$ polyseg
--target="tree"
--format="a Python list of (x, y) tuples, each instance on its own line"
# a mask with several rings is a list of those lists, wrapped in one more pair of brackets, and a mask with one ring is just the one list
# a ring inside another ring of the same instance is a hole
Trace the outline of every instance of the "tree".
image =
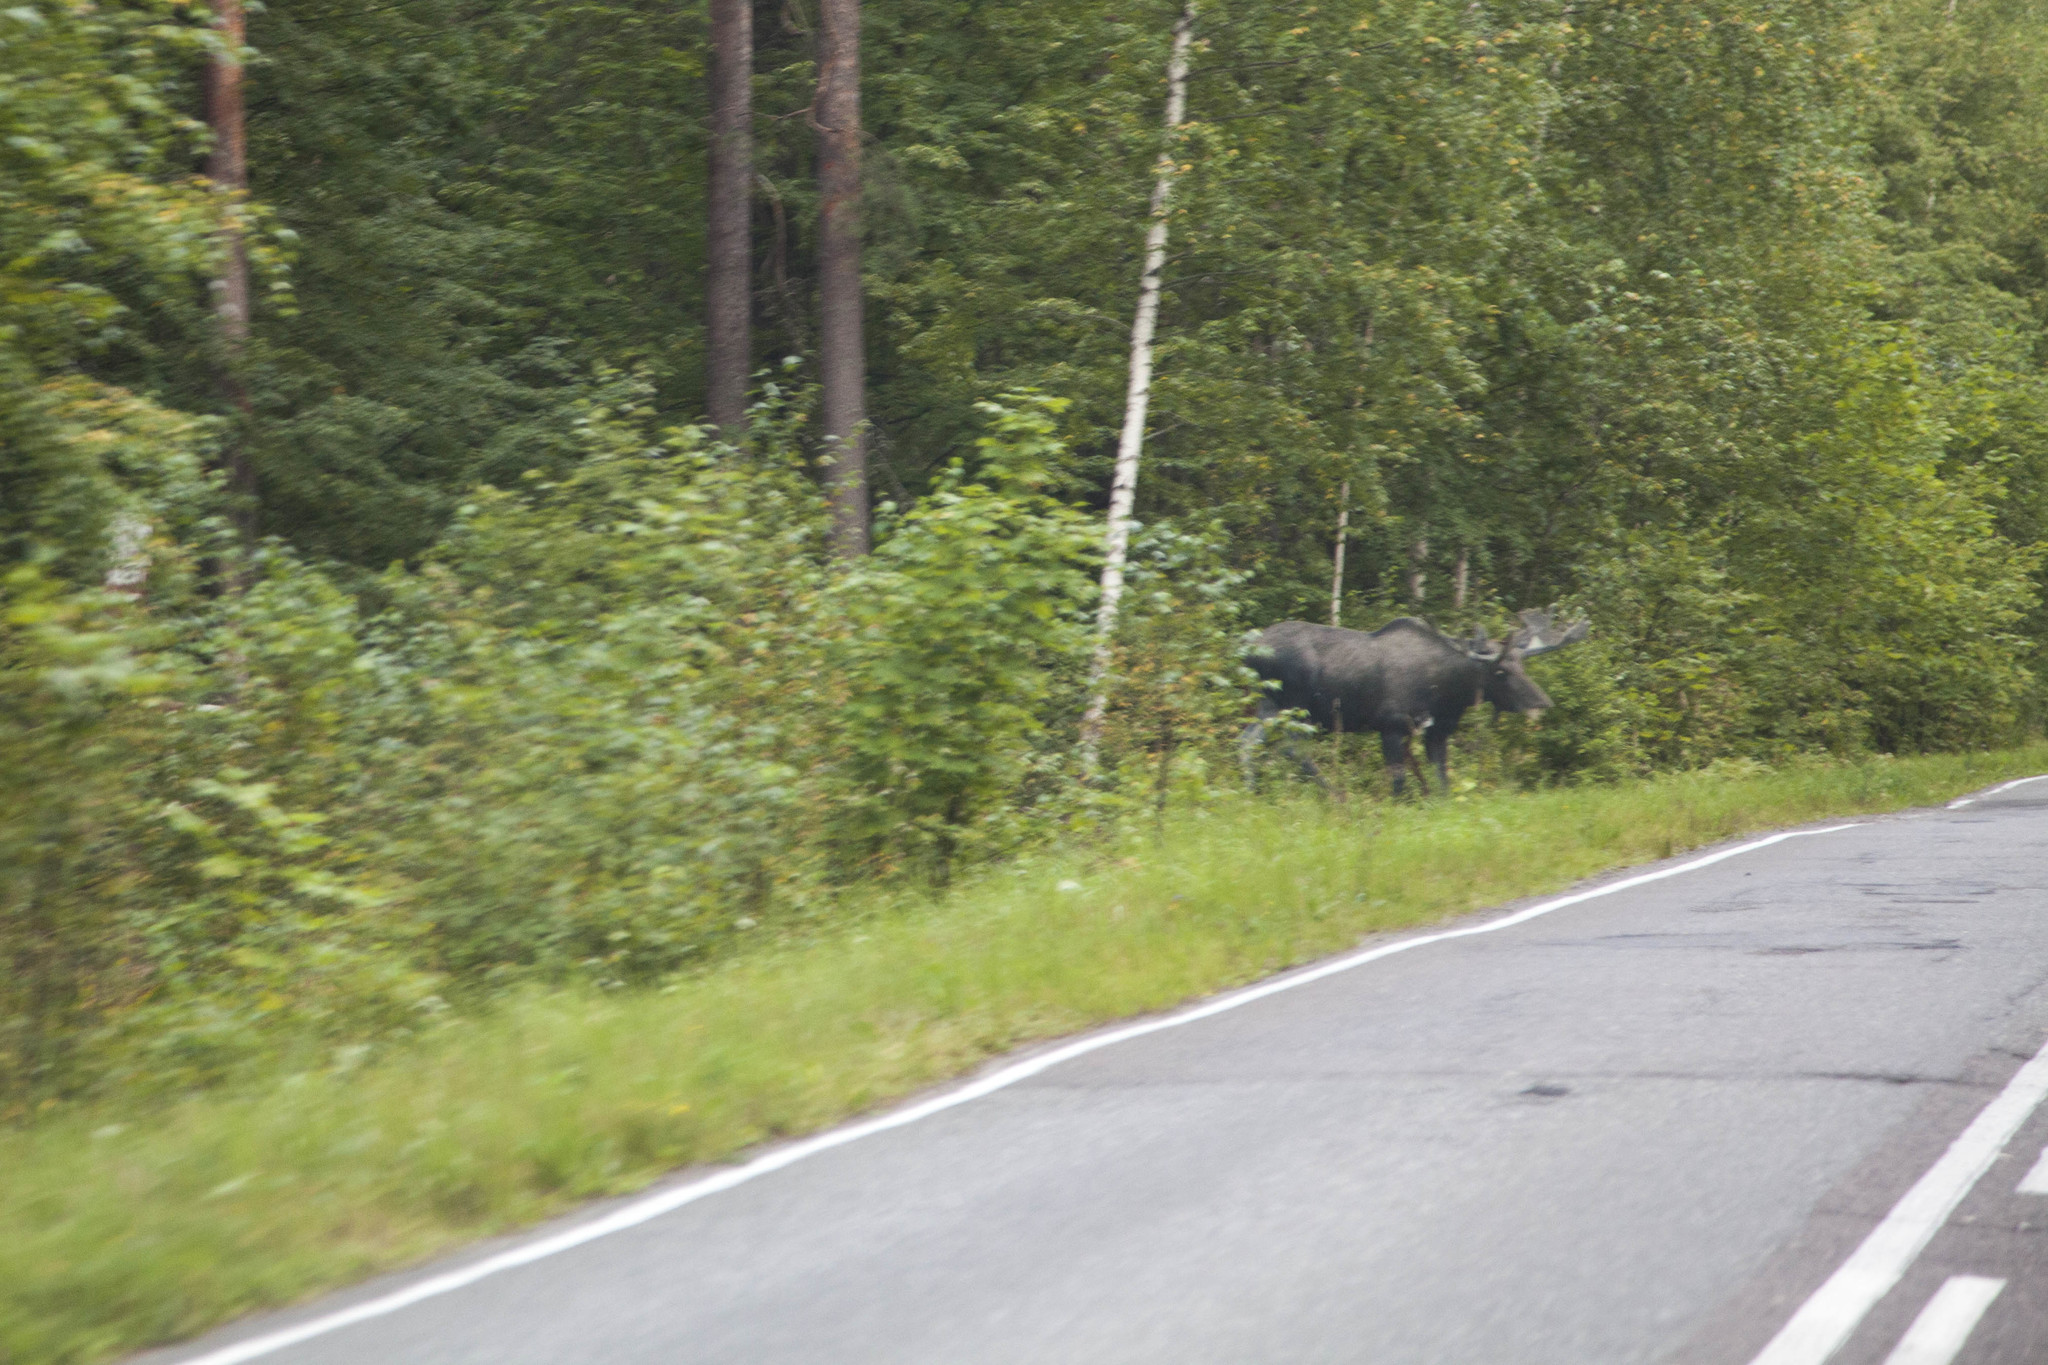
[(835, 555), (853, 560), (868, 552), (866, 373), (861, 278), (860, 0), (822, 0), (817, 81), (812, 117), (818, 136), (819, 239), (817, 273), (819, 300), (822, 423), (831, 467), (829, 477)]
[[(261, 78), (246, 84), (251, 198), (269, 225), (294, 234), (291, 308), (274, 307), (264, 277), (266, 237), (251, 231), (254, 317), (246, 379), (259, 421), (249, 438), (262, 483), (264, 529), (309, 553), (375, 569), (425, 553), (477, 483), (514, 487), (529, 469), (560, 475), (580, 459), (586, 405), (653, 402), (666, 426), (704, 418), (710, 51), (707, 8), (665, 0), (594, 0), (569, 6), (526, 0), (480, 8), (463, 0), (408, 0), (404, 5), (273, 5), (248, 11), (249, 45), (262, 55)], [(196, 348), (166, 341), (108, 377), (159, 393), (146, 368)], [(178, 375), (177, 406), (213, 407), (211, 380)], [(792, 143), (801, 119), (779, 126)], [(807, 92), (776, 107), (803, 107)]]
[[(1808, 742), (1824, 709), (1832, 735), (1921, 743), (1902, 699), (1887, 720), (1850, 693), (1905, 698), (1924, 683), (1826, 645), (1847, 593), (1951, 629), (1835, 559), (1791, 568), (1777, 551), (1805, 497), (1832, 506), (1844, 465), (1810, 472), (1847, 420), (1909, 392), (1931, 420), (1872, 427), (1899, 468), (1931, 467), (1940, 489), (1859, 473), (1850, 481), (1942, 515), (1967, 543), (1920, 601), (1965, 592), (1954, 565), (2004, 571), (1972, 508), (1995, 513), (1994, 537), (2023, 547), (2048, 527), (2048, 389), (2038, 365), (2045, 330), (2039, 0), (1690, 0), (1561, 8), (1552, 0), (1202, 1), (1182, 124), (1161, 137), (1161, 89), (1184, 0), (1107, 8), (1080, 0), (868, 0), (755, 15), (750, 148), (760, 215), (753, 331), (783, 354), (815, 355), (826, 315), (827, 422), (843, 545), (858, 553), (866, 484), (912, 506), (975, 439), (977, 399), (1027, 388), (1072, 399), (1058, 418), (1063, 489), (1151, 526), (1217, 524), (1247, 620), (1328, 619), (1334, 502), (1349, 482), (1343, 619), (1364, 626), (1398, 610), (1476, 614), (1579, 595), (1621, 664), (1604, 674), (1660, 718), (1637, 728), (1654, 763)], [(425, 554), (476, 485), (560, 478), (585, 459), (588, 413), (645, 409), (651, 431), (707, 413), (707, 328), (712, 257), (708, 193), (715, 127), (714, 8), (655, 0), (409, 0), (403, 7), (250, 6), (247, 29), (265, 77), (247, 85), (249, 198), (209, 190), (212, 215), (235, 213), (255, 278), (240, 378), (258, 420), (239, 430), (262, 481), (263, 525), (309, 555), (371, 568)], [(33, 375), (80, 374), (191, 413), (219, 411), (217, 320), (192, 280), (165, 285), (75, 216), (128, 211), (87, 176), (26, 215), (3, 192), (45, 168), (40, 124), (8, 144), (0, 219), (71, 310), (108, 293), (126, 308), (118, 324), (24, 330)], [(194, 115), (202, 43), (213, 0), (137, 0), (65, 13), (65, 30), (162, 34), (186, 53), (154, 87), (165, 110)], [(1133, 302), (1162, 142), (1179, 148), (1142, 424), (1132, 420)], [(270, 305), (267, 222), (297, 232), (294, 310)], [(29, 20), (5, 16), (5, 67), (37, 70)], [(1841, 702), (1812, 706), (1772, 689), (1785, 678), (1822, 679)], [(222, 237), (211, 223), (183, 237), (215, 277)], [(1127, 434), (1142, 441), (1142, 479), (1117, 471)], [(1794, 612), (1781, 578), (1819, 572)], [(68, 148), (98, 125), (65, 123)]]
[[(1155, 170), (1143, 273), (1132, 327), (1124, 416), (1111, 489), (1097, 620), (1097, 640), (1090, 673), (1090, 701), (1082, 723), (1084, 761), (1093, 766), (1108, 703), (1107, 680), (1124, 581), (1124, 571), (1151, 388), (1153, 348), (1168, 235), (1167, 208), (1179, 165), (1174, 146), (1161, 151)], [(1190, 48), (1197, 11), (1195, 0), (1187, 0), (1178, 18), (1166, 73), (1168, 92), (1163, 122), (1168, 136), (1172, 138), (1184, 118)]]
[(710, 420), (727, 440), (738, 439), (745, 425), (746, 387), (751, 357), (750, 214), (752, 183), (752, 0), (711, 0), (711, 39), (713, 66), (708, 208), (707, 315), (707, 408)]
[[(214, 138), (207, 165), (208, 175), (219, 192), (240, 199), (248, 188), (243, 91), (243, 52), (247, 43), (242, 0), (211, 0), (220, 48), (209, 56), (205, 73), (207, 122)], [(240, 371), (250, 333), (250, 264), (246, 237), (233, 209), (220, 228), (220, 272), (213, 285), (220, 351), (216, 379), (223, 401), (245, 422), (251, 411), (250, 399)], [(253, 538), (256, 526), (255, 481), (244, 432), (235, 432), (223, 443), (221, 460), (235, 498), (234, 515), (245, 540)]]

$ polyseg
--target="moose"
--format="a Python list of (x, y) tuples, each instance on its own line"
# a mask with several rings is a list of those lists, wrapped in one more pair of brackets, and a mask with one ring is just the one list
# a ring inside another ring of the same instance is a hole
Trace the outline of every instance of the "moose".
[[(1393, 791), (1402, 794), (1412, 738), (1421, 734), (1427, 759), (1436, 768), (1440, 789), (1448, 791), (1448, 743), (1467, 708), (1484, 698), (1500, 712), (1538, 713), (1554, 703), (1523, 668), (1525, 660), (1585, 639), (1591, 626), (1584, 618), (1560, 627), (1548, 612), (1530, 610), (1519, 613), (1520, 625), (1503, 641), (1490, 641), (1483, 630), (1464, 640), (1447, 636), (1423, 620), (1402, 616), (1369, 633), (1290, 620), (1265, 629), (1248, 663), (1268, 687), (1241, 745), (1247, 767), (1269, 724), (1285, 710), (1301, 710), (1323, 732), (1377, 731)], [(1312, 762), (1297, 752), (1293, 754), (1312, 778), (1323, 781)]]

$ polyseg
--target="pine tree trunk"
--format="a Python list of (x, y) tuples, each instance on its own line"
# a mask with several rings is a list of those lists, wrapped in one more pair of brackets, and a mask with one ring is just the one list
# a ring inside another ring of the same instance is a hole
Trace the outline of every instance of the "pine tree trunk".
[(750, 204), (752, 187), (751, 72), (753, 59), (752, 0), (710, 0), (713, 62), (708, 221), (707, 318), (707, 409), (710, 422), (728, 442), (743, 439), (746, 419), (746, 394), (751, 358)]
[[(1090, 673), (1090, 701), (1083, 719), (1080, 738), (1084, 765), (1095, 767), (1107, 702), (1107, 683), (1124, 580), (1132, 512), (1150, 396), (1154, 337), (1168, 234), (1167, 208), (1179, 164), (1171, 147), (1157, 161), (1139, 300), (1132, 329), (1126, 407), (1112, 484), (1105, 539), (1105, 560), (1101, 578), (1096, 645)], [(1170, 136), (1184, 122), (1189, 55), (1197, 9), (1196, 0), (1186, 0), (1175, 31), (1167, 72), (1168, 93), (1164, 124)]]
[[(241, 0), (211, 0), (215, 26), (229, 55), (210, 57), (205, 72), (206, 113), (213, 140), (207, 171), (217, 190), (240, 198), (247, 190), (246, 145), (240, 52), (245, 47), (246, 31)], [(250, 329), (250, 270), (246, 243), (239, 227), (231, 223), (221, 230), (220, 274), (212, 284), (220, 350), (214, 378), (225, 404), (246, 422), (252, 406), (239, 370)], [(235, 430), (224, 443), (220, 458), (234, 502), (233, 517), (245, 540), (253, 538), (256, 527), (255, 480), (248, 457), (246, 430)]]
[(834, 554), (843, 559), (857, 558), (869, 550), (866, 464), (865, 370), (861, 290), (860, 209), (861, 134), (859, 84), (859, 0), (821, 0), (819, 80), (812, 114), (818, 132), (820, 212), (819, 255), (821, 406), (827, 453), (832, 462), (829, 478)]

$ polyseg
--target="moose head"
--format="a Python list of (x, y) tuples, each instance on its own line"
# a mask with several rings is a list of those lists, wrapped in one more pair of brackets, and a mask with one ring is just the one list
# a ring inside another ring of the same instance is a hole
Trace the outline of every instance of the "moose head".
[(1584, 617), (1559, 627), (1550, 612), (1532, 609), (1519, 612), (1520, 623), (1504, 641), (1494, 642), (1481, 630), (1465, 646), (1471, 658), (1486, 668), (1480, 692), (1498, 711), (1534, 714), (1553, 706), (1551, 698), (1524, 672), (1523, 661), (1585, 639), (1590, 632), (1590, 622)]

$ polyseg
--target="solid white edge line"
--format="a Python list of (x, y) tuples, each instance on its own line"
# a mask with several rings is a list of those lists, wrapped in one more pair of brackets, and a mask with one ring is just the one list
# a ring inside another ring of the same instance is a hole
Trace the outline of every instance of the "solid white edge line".
[(2016, 1188), (2016, 1193), (2037, 1195), (2048, 1194), (2048, 1147), (2044, 1147), (2040, 1156)]
[(765, 1154), (709, 1177), (636, 1200), (608, 1215), (365, 1302), (180, 1362), (184, 1365), (236, 1365), (451, 1292), (501, 1272), (530, 1264), (642, 1223), (826, 1151), (921, 1120), (1008, 1087), (1085, 1054), (1157, 1032), (1191, 1024), (1414, 948), (1514, 927), (1563, 908), (1672, 877), (1795, 838), (1839, 832), (1868, 822), (1854, 822), (1817, 829), (1785, 831), (1671, 866), (1546, 901), (1492, 921), (1406, 939), (1351, 954), (1161, 1017), (1095, 1034), (1003, 1068), (959, 1088), (881, 1116), (834, 1129)]
[(1957, 799), (1948, 804), (1947, 809), (1957, 809), (1973, 804), (1978, 800), (1997, 795), (2018, 786), (2048, 778), (2048, 774), (2044, 774), (2012, 780), (1979, 794)]
[(2048, 1093), (2048, 1043), (2036, 1054), (1951, 1144), (1854, 1251), (1753, 1360), (1751, 1365), (1822, 1365), (1845, 1343), (1869, 1311), (1896, 1283)]
[(1988, 1308), (2005, 1287), (2007, 1280), (1975, 1276), (1952, 1276), (1935, 1293), (1886, 1360), (1884, 1365), (1951, 1365)]

